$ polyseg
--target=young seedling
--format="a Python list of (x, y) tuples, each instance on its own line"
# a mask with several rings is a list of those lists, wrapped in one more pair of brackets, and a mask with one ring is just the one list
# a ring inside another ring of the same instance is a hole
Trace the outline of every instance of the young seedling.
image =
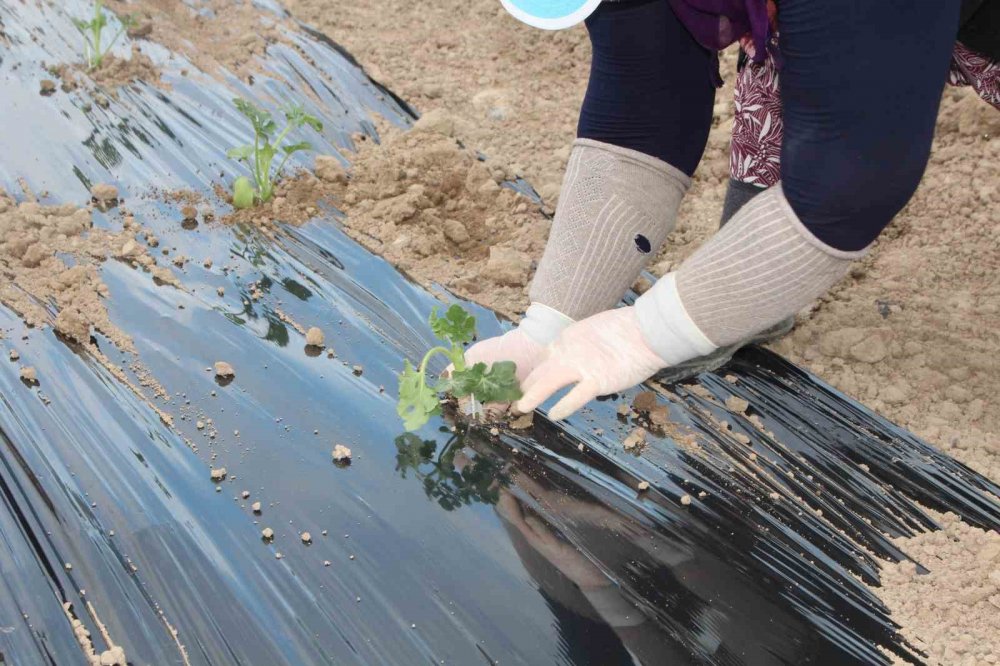
[[(315, 117), (306, 113), (301, 106), (290, 105), (284, 111), (286, 126), (275, 136), (277, 125), (270, 113), (257, 107), (245, 99), (237, 98), (233, 100), (237, 110), (250, 120), (254, 133), (254, 143), (230, 149), (226, 156), (246, 163), (251, 171), (252, 181), (243, 175), (235, 180), (233, 191), (233, 203), (236, 208), (248, 208), (255, 204), (270, 201), (274, 194), (275, 181), (290, 156), (295, 152), (312, 149), (311, 143), (304, 141), (282, 146), (283, 141), (291, 130), (307, 125), (318, 131), (322, 131), (322, 123)], [(272, 169), (273, 158), (280, 153), (284, 154), (276, 169)]]
[(131, 16), (124, 16), (119, 19), (121, 26), (106, 45), (102, 49), (102, 33), (107, 24), (107, 19), (103, 9), (103, 0), (96, 0), (93, 18), (89, 21), (84, 21), (80, 19), (73, 19), (74, 24), (83, 37), (85, 58), (89, 70), (93, 71), (101, 66), (104, 58), (121, 35), (128, 29), (136, 24), (135, 18)]
[[(404, 364), (404, 370), (399, 376), (399, 396), (397, 411), (407, 431), (419, 430), (432, 416), (441, 413), (439, 394), (449, 394), (456, 398), (469, 397), (475, 403), (510, 403), (522, 396), (516, 376), (516, 365), (510, 361), (495, 362), (490, 366), (480, 362), (470, 366), (466, 364), (463, 345), (472, 341), (475, 335), (475, 318), (455, 303), (442, 316), (438, 316), (436, 307), (431, 313), (429, 323), (436, 337), (450, 346), (435, 346), (425, 354), (418, 367), (414, 368), (407, 359)], [(429, 359), (438, 354), (446, 355), (453, 367), (448, 377), (441, 378), (433, 387), (428, 384), (426, 375)]]

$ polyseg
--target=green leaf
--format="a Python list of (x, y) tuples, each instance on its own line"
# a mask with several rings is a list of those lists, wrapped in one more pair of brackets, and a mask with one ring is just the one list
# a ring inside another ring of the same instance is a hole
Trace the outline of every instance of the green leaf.
[(249, 179), (244, 176), (240, 176), (234, 181), (233, 188), (233, 204), (236, 209), (244, 209), (252, 207), (254, 203), (254, 189)]
[(269, 167), (277, 150), (269, 143), (266, 142), (257, 149), (260, 156), (261, 163), (268, 167)]
[(404, 364), (404, 370), (399, 376), (399, 396), (397, 406), (397, 412), (404, 422), (404, 427), (408, 432), (418, 429), (428, 422), (431, 416), (440, 413), (440, 406), (437, 394), (433, 389), (426, 385), (423, 375), (417, 372), (407, 359)]
[(281, 148), (285, 155), (290, 155), (295, 152), (303, 150), (312, 150), (312, 147), (310, 143), (306, 141), (302, 141), (294, 144), (286, 145)]
[(511, 361), (501, 361), (488, 366), (484, 363), (478, 363), (462, 371), (453, 371), (450, 378), (441, 381), (437, 388), (441, 390), (446, 390), (457, 398), (474, 395), (476, 400), (482, 403), (498, 402), (507, 403), (520, 399), (522, 395), (516, 376), (516, 364)]
[(441, 318), (437, 314), (437, 307), (432, 310), (429, 320), (429, 325), (437, 338), (450, 342), (454, 345), (461, 345), (472, 341), (475, 336), (475, 318), (457, 304), (452, 304)]
[(289, 105), (284, 112), (289, 125), (296, 127), (300, 127), (304, 125), (308, 125), (317, 131), (322, 131), (322, 124), (316, 117), (306, 113), (301, 105)]
[(317, 118), (311, 115), (307, 114), (303, 116), (304, 123), (308, 125), (316, 131), (321, 132), (323, 128), (322, 122)]
[(250, 102), (242, 98), (235, 98), (233, 101), (235, 106), (243, 115), (249, 119), (256, 133), (261, 136), (269, 136), (274, 132), (276, 125), (270, 113), (257, 107)]
[(226, 154), (228, 158), (239, 160), (249, 160), (253, 157), (254, 151), (254, 147), (251, 145), (244, 145), (246, 146), (235, 147), (228, 150)]

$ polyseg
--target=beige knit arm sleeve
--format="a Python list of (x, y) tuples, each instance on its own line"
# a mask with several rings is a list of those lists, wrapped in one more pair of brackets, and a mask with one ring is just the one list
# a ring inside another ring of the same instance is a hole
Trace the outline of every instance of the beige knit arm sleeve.
[(665, 162), (636, 151), (588, 139), (577, 139), (574, 143), (563, 181), (559, 202), (547, 244), (529, 291), (531, 302), (549, 307), (572, 320), (579, 320), (615, 306), (658, 250), (674, 226), (680, 202), (690, 183), (690, 177)]
[(637, 312), (644, 336), (651, 348), (672, 365), (744, 340), (794, 314), (824, 293), (847, 273), (852, 261), (863, 256), (868, 251), (845, 252), (826, 245), (804, 227), (785, 198), (779, 183), (744, 206), (731, 221), (684, 262), (676, 272), (667, 275), (636, 301)]

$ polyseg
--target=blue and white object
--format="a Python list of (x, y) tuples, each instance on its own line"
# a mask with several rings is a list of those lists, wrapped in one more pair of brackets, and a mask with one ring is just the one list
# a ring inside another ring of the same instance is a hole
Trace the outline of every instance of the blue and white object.
[(549, 30), (556, 30), (570, 27), (586, 19), (598, 6), (602, 0), (501, 0), (501, 3), (508, 12), (519, 20), (534, 27)]

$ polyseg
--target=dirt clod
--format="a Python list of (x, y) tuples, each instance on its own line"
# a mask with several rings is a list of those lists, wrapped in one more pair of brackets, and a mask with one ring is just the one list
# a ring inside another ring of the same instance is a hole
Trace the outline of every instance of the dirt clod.
[(630, 432), (623, 442), (623, 445), (626, 450), (632, 450), (645, 444), (647, 433), (645, 429), (640, 427), (637, 427)]
[(655, 393), (651, 391), (641, 391), (634, 397), (631, 408), (640, 413), (647, 413), (653, 410), (658, 405), (657, 397)]
[(534, 412), (530, 412), (525, 414), (520, 414), (515, 416), (509, 420), (508, 425), (511, 429), (520, 430), (531, 428), (533, 424)]
[(318, 327), (313, 327), (309, 328), (306, 334), (306, 345), (313, 347), (320, 348), (324, 347), (325, 339), (323, 331)]
[(256, 501), (251, 505), (251, 509), (253, 513), (258, 514), (260, 514), (262, 510), (261, 503), (262, 502)]
[(101, 653), (100, 658), (100, 666), (127, 666), (127, 659), (124, 650), (121, 646), (115, 646)]
[(643, 491), (647, 490), (650, 486), (649, 482), (645, 481), (641, 481), (638, 485), (638, 490)]
[(227, 471), (225, 467), (212, 469), (210, 473), (210, 477), (212, 481), (217, 482), (221, 481), (225, 479), (227, 475)]
[(746, 400), (737, 396), (730, 396), (725, 400), (725, 404), (728, 409), (739, 414), (745, 413), (749, 406), (749, 402)]
[(56, 90), (57, 87), (55, 82), (50, 79), (43, 79), (40, 83), (40, 89), (39, 91), (41, 95), (46, 96), (52, 95)]
[(486, 269), (489, 277), (499, 285), (518, 287), (522, 287), (527, 284), (531, 268), (531, 260), (525, 253), (506, 247), (495, 246), (490, 248)]
[(36, 384), (38, 383), (37, 374), (35, 368), (31, 366), (28, 366), (20, 368), (19, 375), (21, 380), (27, 383)]
[(680, 497), (680, 503), (685, 506), (689, 506), (692, 502), (692, 498), (689, 494), (685, 494)]
[(235, 376), (235, 372), (232, 366), (228, 362), (222, 361), (217, 361), (214, 365), (214, 371), (216, 376), (222, 378), (231, 378)]
[(274, 536), (274, 532), (272, 528), (266, 527), (261, 531), (261, 535), (263, 539), (268, 541), (273, 540)]
[(300, 538), (303, 543), (308, 545), (312, 543), (312, 538), (310, 533), (307, 531), (301, 533)]
[(91, 186), (91, 194), (94, 200), (101, 203), (109, 203), (117, 201), (119, 197), (119, 191), (117, 187), (113, 185), (105, 183), (99, 183)]
[(334, 461), (341, 464), (345, 464), (350, 462), (352, 455), (351, 449), (341, 444), (336, 444), (332, 452), (332, 457)]

